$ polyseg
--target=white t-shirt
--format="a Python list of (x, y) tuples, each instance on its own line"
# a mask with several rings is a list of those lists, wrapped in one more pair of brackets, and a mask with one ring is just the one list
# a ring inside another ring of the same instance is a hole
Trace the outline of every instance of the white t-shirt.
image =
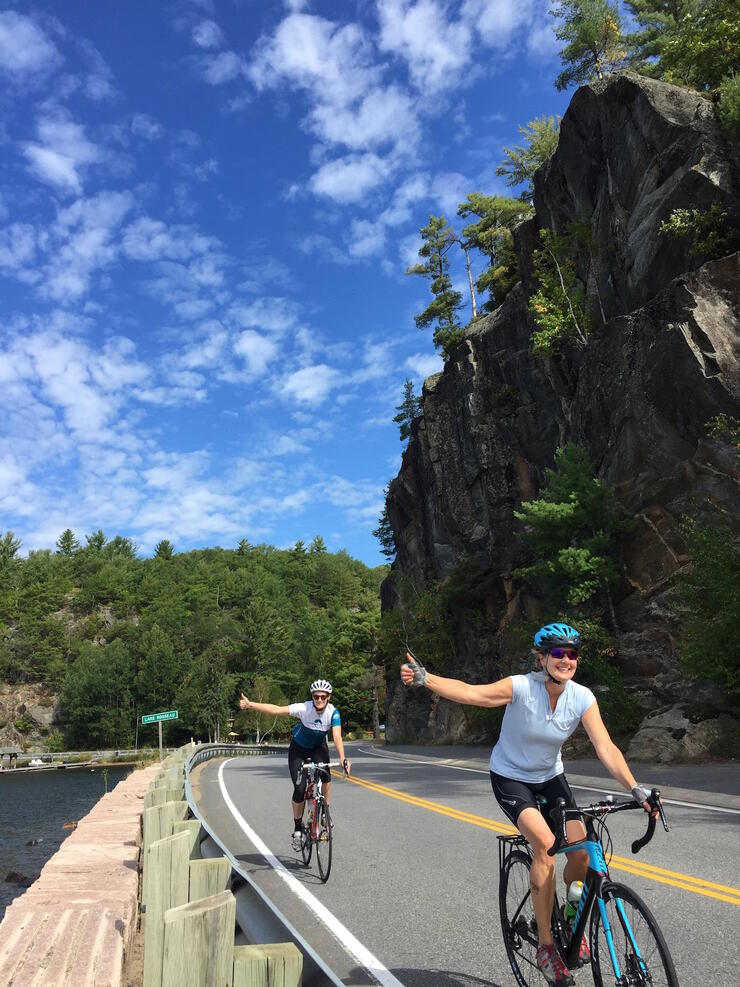
[(544, 672), (533, 672), (526, 675), (512, 675), (513, 696), (505, 711), (499, 740), (493, 748), (490, 760), (490, 770), (497, 774), (515, 780), (534, 783), (543, 783), (563, 772), (561, 753), (562, 744), (576, 729), (584, 713), (597, 700), (591, 690), (570, 680), (559, 697), (554, 712), (551, 708)]
[(327, 703), (323, 711), (319, 713), (312, 701), (289, 704), (289, 716), (296, 717), (301, 721), (292, 729), (292, 735), (296, 743), (308, 750), (312, 750), (323, 743), (330, 729), (335, 726), (341, 726), (341, 720), (339, 712), (331, 703)]

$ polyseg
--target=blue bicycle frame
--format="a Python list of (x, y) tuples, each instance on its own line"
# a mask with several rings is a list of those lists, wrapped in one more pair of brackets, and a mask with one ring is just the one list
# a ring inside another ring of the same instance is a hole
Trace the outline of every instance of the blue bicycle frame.
[[(602, 847), (591, 821), (586, 819), (587, 838), (555, 849), (555, 854), (568, 853), (584, 850), (588, 853), (589, 864), (580, 900), (573, 923), (570, 943), (565, 958), (566, 965), (571, 969), (581, 965), (579, 958), (580, 946), (594, 899), (598, 906), (613, 969), (617, 982), (623, 976), (614, 945), (612, 929), (602, 892), (604, 886), (609, 880), (609, 874)], [(615, 895), (614, 902), (626, 935), (643, 972), (647, 972), (643, 959), (620, 898)]]

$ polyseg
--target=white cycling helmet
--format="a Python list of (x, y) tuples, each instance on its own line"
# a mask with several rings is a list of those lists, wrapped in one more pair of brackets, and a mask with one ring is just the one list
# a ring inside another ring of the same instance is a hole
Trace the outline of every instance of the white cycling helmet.
[(316, 692), (324, 692), (331, 694), (333, 690), (331, 684), (325, 679), (320, 678), (311, 683), (310, 689), (312, 695)]

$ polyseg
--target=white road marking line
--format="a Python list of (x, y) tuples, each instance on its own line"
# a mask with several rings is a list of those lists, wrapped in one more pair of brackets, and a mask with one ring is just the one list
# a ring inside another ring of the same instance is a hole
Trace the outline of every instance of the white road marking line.
[[(401, 760), (408, 763), (422, 764), (482, 774), (489, 775), (489, 769), (476, 768), (453, 764), (450, 759), (441, 759), (428, 757), (418, 758), (398, 752), (382, 752), (365, 748), (358, 748), (359, 753), (368, 754), (381, 758)], [(662, 802), (667, 805), (673, 805), (729, 814), (740, 814), (740, 810), (727, 807), (718, 807), (700, 803), (696, 803), (661, 797)], [(605, 788), (573, 784), (569, 779), (569, 784), (572, 789), (576, 789), (620, 796), (625, 796), (626, 792), (622, 790), (612, 790)]]
[(229, 795), (223, 777), (224, 770), (229, 761), (224, 761), (220, 767), (218, 777), (222, 796), (236, 822), (255, 847), (285, 882), (291, 891), (303, 901), (344, 947), (383, 987), (405, 987), (402, 983), (361, 943), (349, 931), (310, 891), (295, 878), (275, 856), (244, 819)]

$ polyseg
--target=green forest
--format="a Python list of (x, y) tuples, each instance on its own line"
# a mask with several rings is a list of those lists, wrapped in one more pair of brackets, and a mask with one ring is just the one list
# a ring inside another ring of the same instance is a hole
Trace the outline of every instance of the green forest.
[[(223, 736), (229, 718), (237, 709), (241, 689), (253, 698), (282, 704), (305, 699), (310, 681), (319, 674), (331, 679), (346, 730), (371, 725), (380, 676), (373, 672), (380, 618), (379, 587), (388, 567), (369, 568), (342, 551), (330, 554), (318, 535), (308, 547), (299, 541), (290, 551), (242, 541), (236, 549), (211, 548), (176, 554), (168, 541), (160, 542), (153, 558), (141, 558), (130, 539), (118, 536), (107, 539), (102, 530), (86, 536), (84, 547), (69, 529), (59, 537), (55, 550), (32, 551), (23, 558), (20, 541), (8, 531), (0, 543), (0, 681), (44, 683), (61, 695), (62, 728), (45, 738), (49, 749), (122, 748), (134, 745), (138, 718), (147, 713), (178, 708), (179, 720), (164, 724), (167, 743)], [(238, 713), (233, 730), (242, 734), (285, 733), (291, 724), (285, 717), (272, 724), (252, 713)], [(155, 740), (156, 728), (139, 726), (139, 744)], [(19, 733), (28, 732), (32, 724), (22, 719), (14, 724)]]

